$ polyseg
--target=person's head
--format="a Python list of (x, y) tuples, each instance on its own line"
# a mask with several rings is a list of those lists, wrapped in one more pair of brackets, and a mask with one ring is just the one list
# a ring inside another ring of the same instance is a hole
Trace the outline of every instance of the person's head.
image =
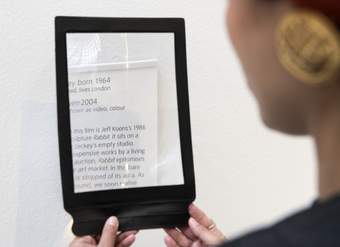
[(302, 4), (307, 3), (308, 7), (312, 8), (334, 18), (335, 22), (340, 15), (339, 0), (230, 0), (227, 16), (227, 23), (230, 36), (241, 62), (248, 81), (249, 86), (256, 98), (259, 104), (263, 121), (269, 127), (287, 133), (300, 135), (309, 134), (310, 126), (314, 119), (322, 116), (323, 112), (338, 106), (338, 110), (340, 115), (340, 78), (339, 74), (333, 77), (332, 82), (325, 86), (310, 86), (290, 73), (280, 62), (278, 58), (276, 35), (279, 24), (284, 16), (302, 7), (296, 3)]

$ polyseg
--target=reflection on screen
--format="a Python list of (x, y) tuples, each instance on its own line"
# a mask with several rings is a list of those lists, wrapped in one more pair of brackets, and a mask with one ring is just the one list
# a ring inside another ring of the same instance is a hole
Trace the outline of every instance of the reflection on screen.
[(67, 54), (73, 165), (73, 169), (75, 193), (141, 187), (175, 185), (184, 184), (180, 146), (176, 86), (174, 39), (174, 33), (67, 33)]

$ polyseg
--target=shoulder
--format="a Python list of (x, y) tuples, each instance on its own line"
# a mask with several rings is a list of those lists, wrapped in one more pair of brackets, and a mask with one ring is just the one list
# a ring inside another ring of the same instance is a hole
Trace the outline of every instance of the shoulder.
[(299, 247), (303, 246), (314, 247), (329, 247), (340, 246), (340, 198), (321, 204), (317, 204), (292, 216), (287, 218), (280, 222), (268, 228), (262, 229), (225, 244), (221, 246), (228, 247), (260, 247)]
[(222, 247), (261, 247), (279, 247), (283, 246), (286, 247), (285, 243), (281, 240), (273, 228), (269, 228), (265, 229), (262, 229), (255, 232), (250, 233), (240, 238), (230, 242), (228, 242), (221, 246)]

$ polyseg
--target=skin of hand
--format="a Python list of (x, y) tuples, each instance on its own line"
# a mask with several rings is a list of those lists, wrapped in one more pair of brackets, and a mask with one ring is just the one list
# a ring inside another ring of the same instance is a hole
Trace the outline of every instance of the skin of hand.
[(192, 203), (189, 207), (190, 218), (188, 223), (188, 227), (164, 229), (167, 234), (164, 240), (167, 247), (200, 247), (215, 246), (223, 243), (226, 239), (222, 232), (218, 229), (214, 223), (203, 211), (193, 204)]
[(91, 236), (77, 237), (70, 243), (69, 247), (127, 247), (131, 246), (134, 242), (136, 237), (137, 231), (131, 231), (123, 232), (118, 234), (118, 227), (119, 223), (117, 217), (111, 216), (106, 222), (103, 228), (101, 236), (97, 236), (95, 237)]

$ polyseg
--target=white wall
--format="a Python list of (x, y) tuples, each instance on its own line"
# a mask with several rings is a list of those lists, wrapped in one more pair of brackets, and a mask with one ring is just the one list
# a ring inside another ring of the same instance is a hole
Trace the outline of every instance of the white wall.
[[(266, 223), (278, 218), (310, 202), (315, 194), (314, 175), (314, 159), (310, 142), (305, 139), (293, 139), (265, 130), (259, 120), (255, 103), (247, 89), (238, 63), (225, 34), (224, 19), (224, 9), (225, 1), (189, 0), (103, 0), (99, 1), (85, 0), (38, 0), (32, 1), (0, 0), (0, 100), (1, 151), (0, 160), (0, 246), (65, 246), (70, 237), (67, 227), (70, 218), (62, 209), (58, 160), (55, 101), (54, 30), (54, 15), (173, 17), (186, 17), (188, 62), (193, 142), (198, 196), (196, 202), (208, 212), (228, 236), (232, 237), (256, 225)], [(135, 246), (162, 246), (163, 233), (159, 230), (141, 232)]]

